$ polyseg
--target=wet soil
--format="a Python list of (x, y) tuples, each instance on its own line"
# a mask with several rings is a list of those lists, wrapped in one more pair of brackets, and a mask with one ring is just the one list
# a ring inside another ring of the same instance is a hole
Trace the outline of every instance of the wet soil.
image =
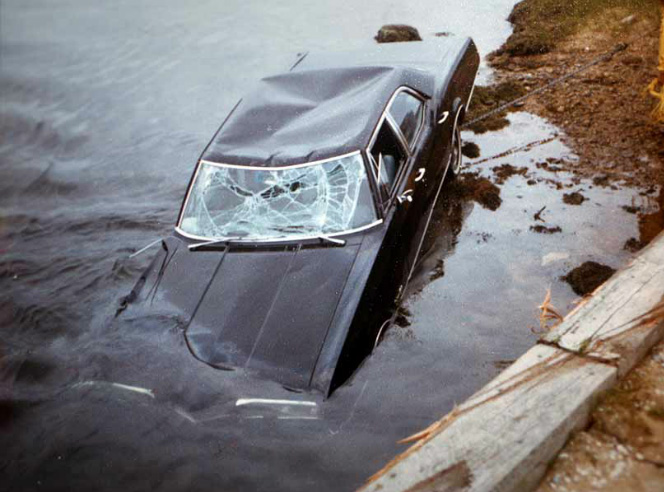
[(542, 225), (537, 224), (539, 225), (536, 225), (530, 226), (530, 230), (531, 230), (537, 233), (544, 234), (553, 234), (562, 232), (562, 229), (558, 226), (553, 226), (549, 227)]
[(463, 156), (470, 158), (476, 158), (480, 157), (480, 150), (478, 146), (472, 142), (464, 142), (462, 146), (462, 152)]
[(585, 196), (578, 192), (573, 192), (571, 193), (567, 193), (563, 195), (563, 202), (570, 205), (580, 205), (586, 200)]
[(525, 176), (528, 171), (528, 167), (515, 167), (509, 163), (505, 163), (500, 165), (493, 168), (492, 170), (495, 176), (495, 180), (496, 184), (503, 184), (510, 177), (514, 175), (520, 175)]
[(570, 285), (576, 294), (583, 296), (590, 294), (612, 276), (616, 270), (608, 266), (592, 261), (587, 261), (572, 270), (567, 274), (561, 278)]
[(494, 211), (498, 209), (502, 202), (500, 195), (500, 189), (486, 177), (480, 177), (477, 173), (467, 172), (461, 175), (450, 184), (450, 191), (460, 200), (471, 200), (479, 204), (485, 208)]
[(632, 371), (615, 387), (608, 391), (592, 415), (590, 428), (573, 435), (549, 469), (537, 492), (578, 492), (590, 490), (605, 491), (660, 491), (664, 482), (664, 394), (661, 389), (664, 378), (664, 341), (653, 349), (636, 368)]
[[(607, 185), (611, 183), (637, 185), (646, 188), (664, 183), (664, 125), (655, 123), (649, 118), (654, 102), (644, 94), (645, 88), (656, 74), (659, 18), (657, 2), (580, 2), (571, 6), (566, 2), (546, 2), (539, 0), (525, 0), (515, 7), (510, 19), (514, 24), (514, 32), (502, 49), (490, 55), (491, 65), (497, 69), (496, 88), (510, 84), (514, 93), (527, 93), (590, 61), (621, 43), (626, 43), (627, 49), (612, 58), (541, 94), (527, 100), (523, 106), (511, 110), (526, 110), (547, 118), (565, 132), (563, 138), (580, 158), (570, 166), (569, 162), (563, 163), (568, 170), (573, 168), (579, 175), (599, 178), (598, 185)], [(487, 108), (474, 108), (479, 112)]]
[(624, 247), (622, 248), (629, 252), (635, 253), (639, 251), (644, 248), (647, 244), (640, 240), (634, 237), (632, 237), (626, 241)]

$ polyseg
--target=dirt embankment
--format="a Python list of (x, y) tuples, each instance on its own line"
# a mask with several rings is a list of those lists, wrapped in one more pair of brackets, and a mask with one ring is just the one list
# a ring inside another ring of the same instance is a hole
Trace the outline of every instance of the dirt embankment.
[[(478, 88), (467, 121), (505, 102), (536, 89), (602, 55), (622, 42), (628, 46), (608, 61), (599, 64), (565, 82), (527, 100), (511, 110), (533, 112), (554, 123), (564, 131), (566, 142), (579, 157), (579, 162), (566, 162), (567, 169), (582, 177), (593, 177), (599, 185), (624, 184), (643, 187), (656, 194), (656, 185), (664, 185), (664, 125), (652, 122), (649, 116), (655, 102), (644, 93), (648, 84), (657, 74), (659, 0), (583, 0), (576, 2), (557, 0), (525, 0), (516, 6), (509, 19), (514, 25), (514, 32), (501, 49), (489, 56), (490, 63), (496, 70), (495, 83), (490, 87)], [(493, 130), (507, 124), (503, 114), (483, 121), (470, 128), (477, 132)]]

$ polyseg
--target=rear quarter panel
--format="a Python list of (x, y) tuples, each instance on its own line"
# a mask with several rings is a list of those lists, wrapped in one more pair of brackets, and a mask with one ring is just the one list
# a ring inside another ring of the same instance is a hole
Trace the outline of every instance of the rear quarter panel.
[(450, 149), (449, 144), (451, 140), (457, 111), (461, 110), (458, 123), (460, 126), (463, 122), (467, 106), (473, 89), (479, 65), (480, 59), (476, 44), (469, 38), (458, 54), (452, 69), (444, 73), (437, 74), (434, 98), (437, 104), (435, 122), (439, 121), (447, 111), (449, 117), (441, 124), (437, 124), (431, 159), (439, 164), (437, 177), (441, 179), (448, 161)]

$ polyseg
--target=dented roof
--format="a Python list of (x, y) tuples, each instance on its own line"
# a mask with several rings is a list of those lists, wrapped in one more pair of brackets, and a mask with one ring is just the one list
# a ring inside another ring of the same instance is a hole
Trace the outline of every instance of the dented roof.
[(307, 55), (288, 72), (262, 79), (240, 102), (203, 153), (202, 159), (218, 163), (272, 167), (311, 162), (340, 155), (366, 147), (381, 115), (395, 90), (401, 86), (408, 86), (427, 96), (432, 96), (438, 79), (445, 79), (469, 41), (467, 38), (453, 38), (426, 42), (396, 43), (353, 52)]

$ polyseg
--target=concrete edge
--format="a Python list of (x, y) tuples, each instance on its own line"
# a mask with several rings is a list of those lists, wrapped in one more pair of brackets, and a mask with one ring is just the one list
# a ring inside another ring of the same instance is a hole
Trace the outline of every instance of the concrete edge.
[[(548, 466), (564, 445), (572, 432), (585, 426), (599, 397), (639, 362), (654, 345), (664, 338), (664, 321), (639, 322), (621, 334), (619, 357), (608, 360), (582, 350), (575, 351), (551, 342), (539, 343), (459, 407), (414, 437), (415, 444), (395, 458), (373, 476), (360, 490), (365, 491), (448, 491), (457, 490), (490, 491), (529, 490), (538, 485)], [(664, 231), (636, 258), (612, 277), (614, 286), (628, 276), (633, 286), (635, 273), (629, 267), (643, 256), (656, 257), (658, 264), (664, 266)], [(589, 313), (598, 312), (609, 306), (604, 305), (598, 289), (590, 300), (593, 305)], [(577, 314), (575, 309), (566, 319)], [(644, 276), (644, 285), (651, 279)]]

